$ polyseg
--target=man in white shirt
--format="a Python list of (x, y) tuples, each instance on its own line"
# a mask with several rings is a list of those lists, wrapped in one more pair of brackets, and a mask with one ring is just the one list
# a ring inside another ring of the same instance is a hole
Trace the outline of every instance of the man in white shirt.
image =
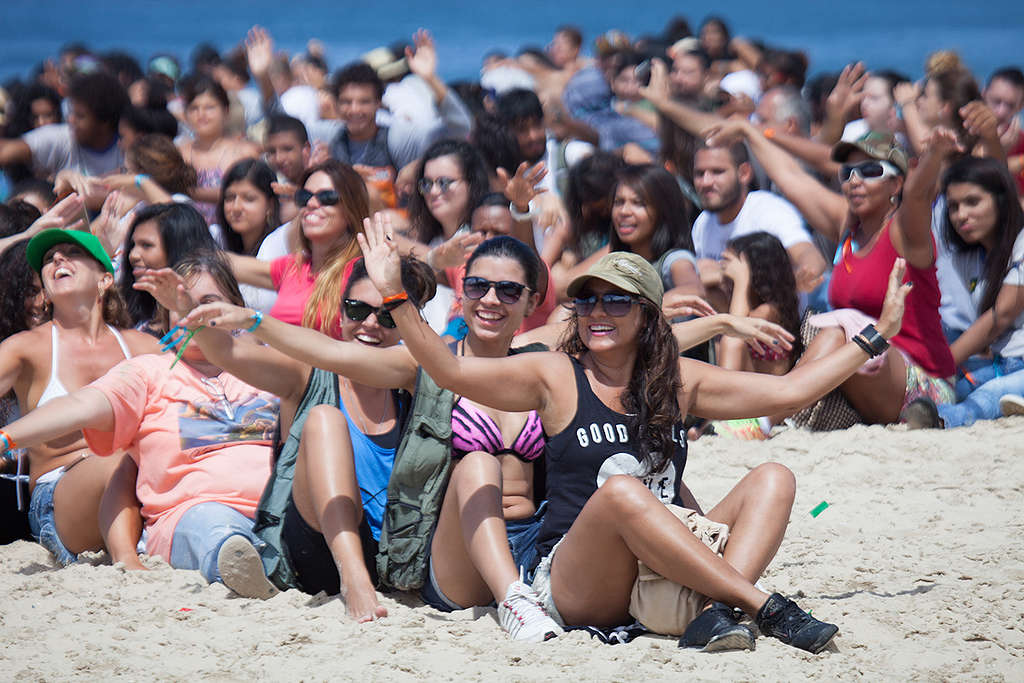
[(719, 260), (726, 245), (731, 239), (759, 231), (767, 232), (778, 238), (789, 254), (800, 289), (807, 293), (819, 284), (826, 267), (824, 259), (812, 242), (799, 212), (786, 200), (770, 192), (748, 190), (754, 174), (746, 147), (741, 142), (728, 147), (703, 147), (696, 152), (694, 159), (694, 185), (704, 209), (694, 222), (692, 234), (699, 272), (711, 303), (719, 310), (728, 311), (729, 294), (723, 287), (722, 267)]
[(117, 145), (118, 124), (122, 113), (129, 105), (128, 95), (115, 77), (102, 72), (79, 75), (72, 80), (69, 90), (70, 110), (67, 123), (46, 125), (35, 129), (16, 139), (0, 139), (0, 165), (19, 163), (31, 164), (35, 175), (52, 181), (59, 171), (68, 169), (90, 176), (98, 176), (119, 170), (123, 164), (123, 156)]

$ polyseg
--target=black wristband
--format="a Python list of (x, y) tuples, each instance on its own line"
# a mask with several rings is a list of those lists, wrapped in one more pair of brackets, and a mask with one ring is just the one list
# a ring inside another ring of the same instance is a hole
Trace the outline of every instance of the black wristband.
[(873, 350), (869, 343), (859, 334), (850, 339), (859, 346), (865, 352), (872, 358), (877, 355)]
[(885, 352), (889, 347), (889, 343), (877, 330), (874, 326), (870, 324), (864, 327), (860, 333), (872, 349), (872, 356), (878, 356)]

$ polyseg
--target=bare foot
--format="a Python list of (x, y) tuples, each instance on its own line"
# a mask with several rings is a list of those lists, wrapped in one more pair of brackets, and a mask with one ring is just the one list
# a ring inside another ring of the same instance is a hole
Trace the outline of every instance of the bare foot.
[(126, 571), (149, 571), (149, 568), (142, 563), (137, 555), (131, 555), (114, 561), (115, 564), (120, 563)]
[(359, 623), (364, 623), (388, 616), (385, 607), (379, 604), (376, 592), (372, 585), (367, 584), (360, 587), (354, 587), (342, 586), (341, 597), (346, 606), (346, 611), (348, 615)]

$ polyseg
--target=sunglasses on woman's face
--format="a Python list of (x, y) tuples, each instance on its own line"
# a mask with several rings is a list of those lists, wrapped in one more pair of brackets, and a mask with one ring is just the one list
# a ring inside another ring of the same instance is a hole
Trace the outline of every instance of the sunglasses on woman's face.
[(332, 206), (338, 204), (340, 200), (339, 194), (334, 189), (322, 190), (314, 193), (303, 188), (296, 191), (294, 198), (295, 204), (300, 208), (305, 207), (314, 196), (321, 206)]
[(899, 175), (899, 170), (893, 165), (886, 161), (870, 160), (854, 164), (843, 164), (840, 169), (838, 176), (841, 183), (847, 182), (852, 178), (854, 174), (863, 181), (879, 181), (883, 179)]
[(435, 179), (423, 178), (419, 181), (418, 186), (419, 192), (423, 195), (429, 195), (433, 188), (436, 186), (441, 194), (446, 194), (455, 183), (461, 182), (462, 179), (445, 177), (440, 177)]
[(480, 277), (471, 276), (463, 278), (463, 293), (468, 299), (478, 300), (484, 297), (493, 286), (499, 301), (509, 305), (517, 303), (526, 289), (526, 285), (512, 281), (491, 281)]
[(612, 317), (622, 317), (628, 314), (633, 304), (637, 300), (633, 295), (616, 293), (605, 293), (600, 295), (590, 294), (581, 294), (573, 299), (573, 306), (578, 316), (587, 317), (593, 314), (599, 300), (605, 313)]
[(343, 305), (345, 314), (349, 319), (357, 322), (361, 322), (367, 319), (371, 313), (375, 313), (377, 322), (384, 328), (394, 329), (398, 326), (389, 312), (405, 301), (403, 300), (390, 302), (379, 307), (374, 307), (364, 301), (352, 299), (345, 299)]

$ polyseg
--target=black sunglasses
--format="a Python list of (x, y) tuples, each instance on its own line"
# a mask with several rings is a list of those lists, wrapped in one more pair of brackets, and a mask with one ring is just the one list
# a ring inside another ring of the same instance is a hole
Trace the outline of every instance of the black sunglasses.
[(637, 301), (636, 297), (628, 294), (610, 293), (599, 295), (590, 294), (577, 296), (573, 300), (573, 306), (578, 316), (589, 317), (594, 311), (599, 300), (604, 312), (611, 317), (623, 317), (629, 313), (633, 303)]
[(444, 177), (439, 177), (435, 179), (423, 178), (419, 180), (418, 185), (419, 192), (423, 195), (428, 195), (434, 186), (438, 187), (440, 194), (446, 194), (454, 184), (459, 182), (463, 179)]
[(354, 299), (345, 299), (343, 303), (345, 316), (354, 321), (361, 322), (368, 318), (371, 313), (375, 313), (377, 321), (383, 328), (394, 329), (398, 326), (389, 312), (406, 301), (405, 300), (393, 301), (376, 308), (363, 301)]
[(491, 281), (480, 277), (471, 276), (463, 278), (463, 293), (468, 299), (478, 300), (484, 297), (493, 286), (499, 300), (506, 304), (514, 304), (518, 302), (525, 290), (529, 289), (526, 285), (512, 281)]
[(893, 177), (899, 175), (898, 169), (887, 161), (870, 160), (854, 164), (843, 164), (840, 169), (838, 175), (840, 182), (844, 183), (849, 181), (855, 173), (861, 180), (879, 180), (888, 177)]
[(321, 206), (332, 206), (340, 203), (340, 197), (337, 191), (331, 189), (314, 192), (302, 188), (296, 191), (294, 195), (294, 201), (298, 208), (305, 207), (314, 196)]

